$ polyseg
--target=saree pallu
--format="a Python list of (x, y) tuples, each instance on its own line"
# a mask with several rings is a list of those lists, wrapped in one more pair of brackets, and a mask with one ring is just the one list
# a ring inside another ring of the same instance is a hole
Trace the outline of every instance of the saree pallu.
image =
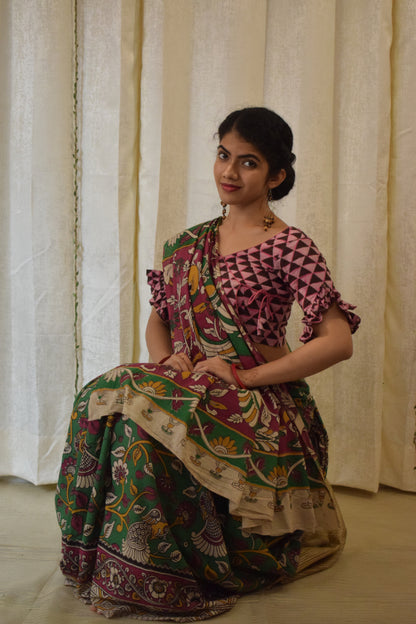
[[(240, 594), (286, 582), (331, 565), (341, 551), (345, 540), (345, 527), (325, 475), (327, 439), (319, 414), (305, 381), (251, 390), (240, 389), (206, 373), (179, 372), (167, 366), (154, 364), (131, 364), (115, 368), (92, 381), (81, 390), (74, 404), (57, 487), (56, 508), (62, 535), (62, 571), (79, 596), (106, 616), (129, 615), (140, 619), (186, 621), (205, 619), (231, 609)], [(215, 240), (218, 222), (210, 222), (191, 229), (165, 243), (163, 273), (174, 352), (184, 351), (195, 364), (200, 359), (216, 355), (249, 369), (263, 362), (226, 300), (217, 276)]]

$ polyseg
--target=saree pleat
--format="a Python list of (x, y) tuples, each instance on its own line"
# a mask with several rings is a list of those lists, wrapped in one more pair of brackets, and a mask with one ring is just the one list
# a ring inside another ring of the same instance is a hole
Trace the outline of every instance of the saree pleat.
[[(330, 565), (342, 548), (346, 532), (330, 486), (325, 482), (327, 438), (315, 404), (305, 381), (253, 390), (240, 389), (206, 373), (182, 373), (160, 364), (131, 364), (115, 368), (94, 380), (79, 393), (74, 405), (58, 483), (56, 506), (63, 539), (61, 568), (69, 583), (75, 586), (79, 596), (108, 616), (130, 614), (142, 619), (193, 621), (217, 615), (232, 607), (240, 594), (290, 580)], [(174, 351), (185, 351), (193, 361), (217, 355), (248, 368), (260, 363), (260, 357), (227, 306), (215, 273), (215, 236), (217, 224), (213, 222), (189, 230), (165, 244), (163, 271)]]

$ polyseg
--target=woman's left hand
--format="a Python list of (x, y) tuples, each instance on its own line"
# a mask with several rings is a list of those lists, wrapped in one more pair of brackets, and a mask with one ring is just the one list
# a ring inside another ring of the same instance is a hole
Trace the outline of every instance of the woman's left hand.
[(194, 372), (203, 372), (210, 373), (215, 375), (227, 383), (235, 385), (235, 380), (232, 374), (231, 365), (218, 356), (217, 356), (198, 362), (194, 368)]

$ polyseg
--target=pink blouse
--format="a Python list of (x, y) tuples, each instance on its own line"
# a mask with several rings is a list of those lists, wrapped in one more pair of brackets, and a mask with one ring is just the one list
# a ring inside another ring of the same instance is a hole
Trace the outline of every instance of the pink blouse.
[[(253, 342), (274, 346), (282, 346), (285, 342), (286, 328), (294, 299), (298, 302), (304, 313), (303, 322), (305, 327), (300, 340), (305, 343), (313, 337), (313, 325), (322, 321), (322, 315), (334, 302), (343, 311), (353, 334), (359, 326), (360, 318), (350, 311), (356, 308), (343, 301), (340, 294), (335, 288), (324, 258), (310, 238), (300, 230), (290, 226), (270, 239), (253, 247), (217, 258), (222, 289), (229, 304), (234, 311)], [(163, 320), (168, 321), (168, 311), (164, 290), (163, 275), (161, 271), (148, 271), (148, 280), (152, 290), (152, 304)]]

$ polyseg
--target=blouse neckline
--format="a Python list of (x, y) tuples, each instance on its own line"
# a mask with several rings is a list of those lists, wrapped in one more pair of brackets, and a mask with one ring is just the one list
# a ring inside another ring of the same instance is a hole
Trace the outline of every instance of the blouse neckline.
[[(262, 246), (271, 244), (285, 233), (287, 233), (294, 228), (290, 225), (285, 228), (270, 238), (257, 244), (250, 247), (235, 251), (228, 254), (223, 255), (219, 252), (218, 243), (218, 237), (216, 237), (217, 241), (216, 248), (217, 255), (219, 260), (225, 260), (228, 258), (237, 256), (240, 254), (246, 254), (250, 252), (258, 249)], [(218, 227), (217, 229), (217, 236), (218, 234)]]

